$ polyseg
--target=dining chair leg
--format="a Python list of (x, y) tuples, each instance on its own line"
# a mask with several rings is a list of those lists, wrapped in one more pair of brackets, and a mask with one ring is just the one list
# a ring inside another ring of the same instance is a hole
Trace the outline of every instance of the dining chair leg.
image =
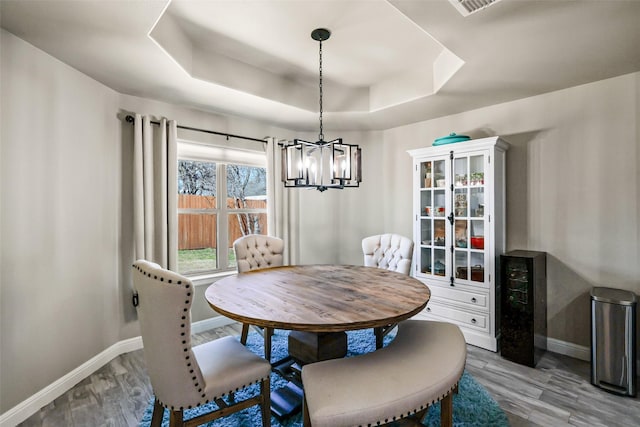
[(240, 341), (243, 345), (245, 345), (247, 341), (249, 329), (250, 324), (243, 323), (242, 326), (241, 336)]
[(264, 330), (264, 349), (265, 359), (270, 362), (271, 360), (271, 347), (273, 332), (273, 328), (265, 327)]
[(181, 410), (171, 410), (170, 415), (169, 426), (172, 427), (183, 427), (183, 411)]
[(154, 398), (154, 403), (151, 422), (149, 427), (160, 427), (162, 423), (162, 419), (164, 414), (164, 409), (163, 407), (157, 398)]
[(270, 380), (268, 377), (261, 382), (261, 388), (262, 402), (261, 406), (262, 426), (265, 427), (271, 427), (271, 411), (270, 388)]
[(376, 349), (380, 349), (383, 347), (384, 335), (384, 328), (380, 327), (376, 327), (375, 329), (374, 327), (374, 332), (376, 343)]

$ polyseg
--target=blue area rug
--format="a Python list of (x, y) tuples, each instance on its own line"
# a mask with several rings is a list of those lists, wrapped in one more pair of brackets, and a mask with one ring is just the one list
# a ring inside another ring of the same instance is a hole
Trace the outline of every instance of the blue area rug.
[[(508, 421), (505, 414), (494, 400), (483, 387), (474, 380), (472, 376), (465, 371), (459, 383), (459, 392), (453, 397), (453, 408), (454, 426), (465, 427), (480, 427), (484, 426), (499, 427), (508, 427)], [(259, 407), (255, 406), (206, 424), (207, 427), (248, 427), (261, 426), (261, 420)], [(348, 332), (348, 353), (347, 357), (370, 352), (375, 350), (375, 341), (373, 330), (367, 330)], [(276, 330), (272, 340), (272, 360), (279, 360), (287, 355), (287, 331)], [(257, 333), (253, 332), (248, 336), (247, 347), (260, 356), (264, 354), (262, 337)], [(272, 416), (272, 427), (302, 427), (302, 417), (299, 413), (281, 422)], [(440, 403), (430, 408), (424, 422), (425, 426), (440, 426)], [(153, 398), (139, 423), (139, 427), (149, 427), (151, 420), (153, 405)], [(278, 375), (271, 373), (271, 390), (285, 386), (286, 381)], [(235, 394), (239, 400), (258, 393), (258, 385), (254, 385), (246, 390)], [(185, 411), (185, 419), (189, 419), (204, 411), (208, 411), (207, 407), (216, 405), (212, 403), (203, 407)], [(169, 411), (165, 411), (162, 426), (169, 427)], [(393, 332), (385, 337), (385, 344), (393, 339)]]

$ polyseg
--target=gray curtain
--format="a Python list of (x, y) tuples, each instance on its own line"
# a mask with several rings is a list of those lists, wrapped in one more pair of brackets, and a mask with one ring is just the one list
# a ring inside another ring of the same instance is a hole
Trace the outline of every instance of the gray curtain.
[(294, 265), (298, 263), (299, 259), (299, 249), (298, 232), (299, 224), (298, 195), (299, 189), (293, 189), (285, 188), (281, 180), (281, 150), (276, 138), (267, 138), (267, 146), (266, 150), (267, 158), (267, 199), (268, 221), (268, 234), (283, 239), (285, 246), (285, 250), (283, 256), (283, 261), (285, 265)]
[(159, 126), (152, 124), (150, 117), (136, 114), (134, 124), (134, 171), (133, 176), (134, 194), (134, 258), (156, 262), (164, 268), (177, 271), (177, 222), (177, 123), (173, 120), (161, 119)]

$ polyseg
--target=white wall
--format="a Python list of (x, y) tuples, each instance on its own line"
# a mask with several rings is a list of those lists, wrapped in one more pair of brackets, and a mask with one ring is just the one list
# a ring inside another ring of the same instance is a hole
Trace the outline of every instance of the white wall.
[[(59, 379), (117, 342), (140, 335), (135, 310), (131, 304), (132, 220), (132, 153), (133, 127), (122, 119), (131, 112), (172, 118), (184, 125), (260, 138), (270, 135), (280, 138), (293, 138), (297, 133), (253, 121), (211, 114), (161, 102), (119, 94), (3, 30), (1, 34), (2, 64), (2, 96), (1, 221), (0, 294), (2, 307), (0, 328), (1, 392), (0, 414), (5, 412)], [(365, 235), (383, 231), (383, 208), (378, 191), (383, 188), (382, 141), (381, 132), (345, 132), (340, 135), (349, 143), (360, 144), (364, 150), (364, 182), (361, 188), (320, 193), (316, 191), (292, 190), (301, 192), (300, 215), (301, 263), (361, 263), (360, 241)], [(197, 287), (192, 312), (194, 322), (214, 315), (204, 300), (203, 287)]]
[[(358, 144), (362, 148), (363, 180), (360, 187), (341, 190), (330, 189), (323, 192), (306, 189), (291, 189), (300, 193), (299, 215), (300, 219), (300, 264), (329, 264), (333, 263), (354, 264), (362, 264), (363, 258), (361, 247), (361, 239), (371, 234), (384, 232), (384, 212), (382, 198), (379, 191), (383, 188), (384, 172), (382, 165), (382, 143), (381, 132), (341, 132), (333, 134), (327, 134), (326, 141), (341, 137), (346, 144)], [(310, 135), (308, 140), (313, 140), (314, 135)]]
[[(290, 139), (295, 133), (261, 123), (202, 112), (160, 102), (118, 94), (3, 30), (1, 37), (0, 242), (0, 413), (5, 412), (113, 344), (139, 333), (130, 299), (131, 225), (131, 126), (121, 119), (128, 111), (174, 118), (182, 124), (260, 138), (269, 135)], [(338, 136), (363, 147), (364, 181), (360, 188), (341, 191), (300, 191), (301, 263), (361, 263), (360, 239), (386, 230), (411, 236), (411, 160), (405, 150), (430, 145), (433, 139), (453, 131), (477, 137), (500, 134), (513, 144), (508, 153), (507, 247), (541, 250), (549, 252), (549, 336), (581, 345), (588, 345), (588, 292), (591, 286), (604, 285), (639, 291), (640, 227), (640, 132), (637, 125), (640, 101), (640, 73), (380, 132), (341, 132)], [(203, 317), (207, 314), (204, 299), (194, 311)]]
[(1, 87), (2, 91), (0, 208), (1, 222), (0, 290), (1, 300), (0, 329), (1, 413), (83, 363), (120, 338), (120, 325), (113, 321), (118, 305), (116, 289), (118, 264), (119, 180), (119, 122), (116, 116), (118, 94), (2, 30), (1, 37)]
[[(125, 114), (133, 112), (176, 119), (180, 124), (259, 138), (270, 135), (285, 138), (292, 137), (292, 132), (261, 123), (202, 112), (151, 100), (119, 94), (2, 29), (1, 34), (1, 102), (0, 174), (0, 413), (4, 413), (69, 373), (117, 342), (139, 335), (138, 321), (131, 303), (132, 221), (132, 126), (123, 120)], [(214, 315), (202, 296), (194, 301), (194, 321)], [(204, 287), (199, 287), (195, 293), (204, 293)]]
[(560, 91), (384, 131), (384, 166), (395, 179), (385, 180), (385, 221), (388, 228), (396, 227), (401, 233), (411, 233), (411, 159), (406, 150), (430, 145), (435, 138), (454, 132), (476, 138), (499, 134), (512, 144), (507, 154), (507, 250), (522, 249), (546, 251), (548, 255), (548, 337), (589, 347), (590, 316), (589, 293), (593, 286), (615, 287), (640, 293), (640, 141), (638, 121), (640, 115), (640, 72)]

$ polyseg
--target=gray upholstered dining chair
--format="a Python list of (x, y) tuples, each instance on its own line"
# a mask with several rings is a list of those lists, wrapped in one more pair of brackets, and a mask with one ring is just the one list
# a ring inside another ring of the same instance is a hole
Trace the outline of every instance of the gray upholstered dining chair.
[[(233, 246), (236, 258), (238, 272), (241, 273), (253, 270), (261, 269), (279, 266), (283, 266), (283, 261), (284, 243), (282, 239), (276, 237), (256, 234), (251, 234), (239, 238), (234, 241)], [(271, 355), (271, 338), (273, 334), (273, 328), (266, 328), (262, 329), (254, 326), (264, 337), (265, 360), (270, 361)], [(246, 344), (250, 325), (243, 322), (241, 336), (241, 343)]]
[[(389, 233), (365, 237), (362, 241), (362, 249), (364, 256), (364, 265), (374, 267), (381, 268), (409, 275), (410, 273), (413, 255), (414, 242), (410, 239), (402, 235)], [(375, 328), (374, 331), (376, 338), (376, 348), (382, 348), (384, 336), (388, 334), (397, 324), (391, 324), (383, 327)]]
[[(147, 370), (155, 397), (151, 426), (160, 426), (165, 407), (170, 410), (170, 426), (195, 426), (230, 414), (255, 405), (261, 405), (262, 427), (269, 427), (271, 423), (270, 404), (270, 364), (238, 342), (234, 337), (225, 337), (192, 347), (191, 342), (191, 320), (190, 309), (194, 294), (194, 287), (189, 279), (145, 260), (137, 260), (133, 266), (133, 283), (138, 296), (137, 309), (140, 325)], [(185, 421), (183, 411), (201, 406), (214, 401), (220, 408)], [(260, 383), (260, 393), (241, 401), (235, 401), (234, 392), (255, 383)]]

